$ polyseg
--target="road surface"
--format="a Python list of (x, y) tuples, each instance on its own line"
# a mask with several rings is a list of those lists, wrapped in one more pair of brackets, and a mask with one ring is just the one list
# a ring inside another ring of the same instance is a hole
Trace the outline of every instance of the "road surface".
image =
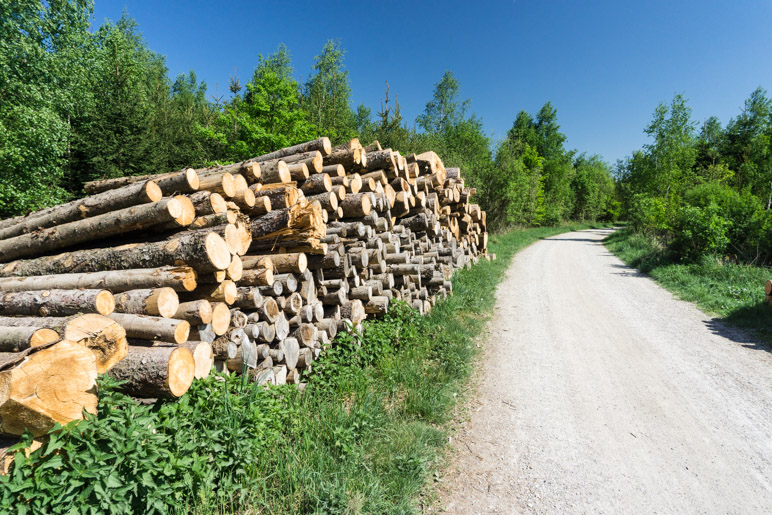
[(688, 303), (679, 300), (610, 254), (601, 243), (609, 230), (590, 230), (561, 235), (540, 241), (517, 255), (498, 291), (496, 311), (480, 344), (486, 347), (466, 420), (453, 438), (454, 458), (439, 486), (440, 506), (449, 513), (772, 513), (772, 352), (735, 331), (729, 330)]

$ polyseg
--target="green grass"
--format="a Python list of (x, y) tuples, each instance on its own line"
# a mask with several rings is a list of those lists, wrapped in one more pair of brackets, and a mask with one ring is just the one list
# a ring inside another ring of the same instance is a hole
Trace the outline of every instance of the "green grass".
[(654, 238), (625, 229), (614, 233), (605, 242), (606, 247), (626, 263), (649, 275), (662, 286), (684, 300), (695, 303), (702, 311), (724, 320), (733, 326), (751, 331), (754, 336), (766, 343), (772, 343), (772, 309), (764, 303), (764, 285), (772, 276), (770, 268), (736, 264), (720, 264), (714, 259), (707, 258), (699, 263), (679, 263)]
[[(499, 258), (455, 275), (453, 296), (437, 305), (430, 315), (422, 317), (404, 304), (397, 304), (383, 320), (366, 322), (363, 336), (342, 335), (314, 366), (305, 394), (290, 386), (264, 389), (237, 377), (214, 376), (199, 382), (179, 401), (143, 406), (111, 389), (110, 381), (101, 381), (99, 415), (59, 431), (46, 445), (26, 458), (19, 452), (10, 475), (0, 478), (0, 511), (67, 512), (73, 507), (78, 511), (232, 513), (418, 513), (430, 479), (440, 466), (455, 406), (466, 385), (475, 360), (475, 340), (494, 307), (494, 291), (516, 252), (539, 239), (582, 227), (565, 226), (512, 231), (491, 237), (489, 248)], [(27, 435), (21, 445), (30, 444), (31, 436)]]

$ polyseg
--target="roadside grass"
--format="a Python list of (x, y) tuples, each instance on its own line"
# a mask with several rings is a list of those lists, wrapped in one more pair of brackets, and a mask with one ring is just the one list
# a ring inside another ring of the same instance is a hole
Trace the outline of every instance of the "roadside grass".
[[(454, 277), (454, 295), (436, 305), (429, 316), (422, 317), (404, 303), (396, 303), (385, 318), (367, 322), (362, 335), (342, 334), (314, 365), (304, 393), (292, 386), (261, 388), (239, 376), (214, 375), (197, 383), (178, 401), (141, 405), (114, 390), (114, 383), (104, 377), (100, 382), (99, 415), (56, 431), (41, 448), (28, 455), (18, 452), (9, 475), (0, 477), (0, 511), (23, 513), (135, 512), (150, 513), (420, 513), (421, 495), (440, 464), (455, 406), (466, 385), (475, 361), (475, 340), (495, 305), (494, 292), (516, 252), (539, 239), (592, 225), (515, 230), (490, 237), (489, 248), (499, 258), (460, 272)], [(33, 438), (26, 434), (17, 448), (28, 446)]]
[(652, 238), (623, 228), (605, 239), (605, 246), (627, 264), (642, 271), (683, 300), (695, 303), (702, 310), (725, 321), (735, 327), (751, 331), (753, 335), (768, 344), (772, 343), (772, 309), (764, 303), (764, 285), (772, 276), (772, 270), (764, 267), (736, 264), (720, 264), (714, 259), (707, 258), (699, 263), (692, 264), (680, 263)]

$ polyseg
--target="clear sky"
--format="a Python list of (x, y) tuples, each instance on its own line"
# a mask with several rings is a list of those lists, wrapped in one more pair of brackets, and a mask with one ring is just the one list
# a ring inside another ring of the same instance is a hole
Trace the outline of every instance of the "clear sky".
[(745, 99), (759, 85), (772, 90), (772, 4), (771, 0), (610, 1), (482, 0), (345, 2), (327, 1), (96, 0), (94, 24), (100, 25), (106, 18), (117, 20), (125, 8), (137, 21), (151, 49), (166, 56), (171, 77), (192, 69), (208, 84), (209, 94), (225, 93), (234, 68), (245, 84), (257, 62), (257, 54), (269, 54), (283, 41), (292, 53), (296, 75), (305, 79), (326, 39), (340, 39), (346, 52), (345, 64), (350, 73), (354, 107), (363, 102), (377, 112), (388, 79), (392, 96), (398, 94), (404, 118), (412, 121), (421, 111), (445, 70), (452, 70), (461, 83), (463, 97), (471, 99), (472, 111), (482, 118), (486, 131), (496, 139), (504, 136), (520, 110), (536, 112), (547, 99), (554, 103), (569, 148), (599, 154), (612, 163), (646, 143), (644, 130), (658, 102), (671, 100), (675, 92), (685, 93), (697, 122), (716, 114), (724, 123), (739, 113)]

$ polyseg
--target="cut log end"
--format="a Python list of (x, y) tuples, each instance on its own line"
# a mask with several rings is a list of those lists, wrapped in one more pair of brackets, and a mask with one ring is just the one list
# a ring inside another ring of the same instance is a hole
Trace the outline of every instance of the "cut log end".
[(169, 358), (168, 370), (167, 387), (170, 393), (175, 397), (179, 397), (185, 394), (191, 385), (196, 373), (196, 365), (193, 353), (188, 349), (181, 347), (172, 351)]
[(228, 245), (222, 237), (215, 233), (211, 233), (206, 236), (205, 246), (208, 259), (212, 266), (219, 270), (226, 270), (231, 262), (231, 253)]

